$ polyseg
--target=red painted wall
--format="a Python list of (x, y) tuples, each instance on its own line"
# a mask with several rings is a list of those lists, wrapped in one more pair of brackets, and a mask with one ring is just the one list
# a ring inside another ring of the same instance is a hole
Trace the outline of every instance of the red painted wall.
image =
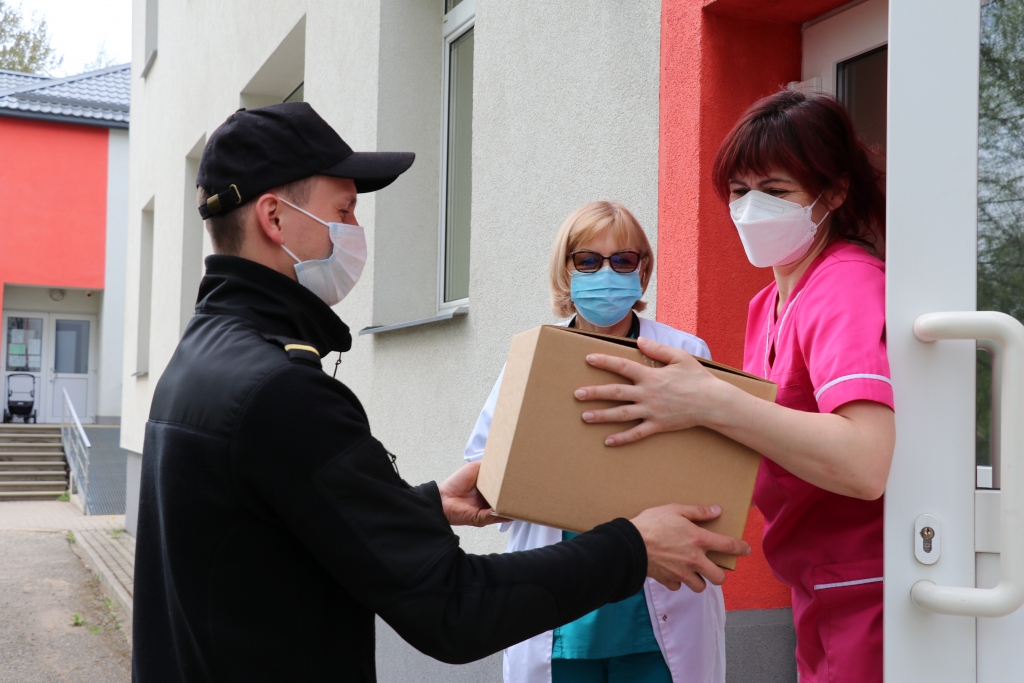
[[(756, 100), (801, 77), (801, 24), (843, 5), (847, 0), (791, 0), (785, 3), (762, 0), (664, 0), (662, 9), (658, 269), (658, 319), (704, 338), (717, 361), (741, 367), (748, 301), (772, 279), (771, 269), (754, 269), (747, 260), (725, 205), (718, 197), (711, 182), (711, 166), (721, 142), (742, 113)], [(760, 544), (764, 518), (753, 508), (744, 537), (755, 547), (752, 556), (742, 559), (724, 586), (727, 609), (765, 609), (790, 605), (789, 589), (776, 581), (768, 569)]]
[(104, 128), (45, 122), (0, 116), (0, 260), (0, 288), (4, 283), (61, 287), (100, 289), (104, 287), (108, 150), (108, 130)]

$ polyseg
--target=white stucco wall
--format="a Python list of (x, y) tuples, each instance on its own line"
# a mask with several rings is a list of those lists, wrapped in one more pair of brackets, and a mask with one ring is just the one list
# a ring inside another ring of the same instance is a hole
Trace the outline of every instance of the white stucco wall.
[[(504, 360), (512, 334), (553, 320), (548, 307), (546, 260), (558, 225), (576, 207), (595, 199), (621, 200), (635, 212), (656, 246), (657, 222), (660, 0), (611, 3), (601, 0), (527, 3), (477, 0), (474, 81), (473, 217), (469, 315), (459, 320), (355, 338), (338, 374), (363, 400), (375, 435), (397, 454), (401, 474), (412, 483), (443, 477), (462, 464), (461, 453), (478, 412)], [(440, 11), (424, 0), (264, 0), (256, 12), (246, 0), (223, 0), (217, 3), (160, 2), (158, 57), (146, 80), (141, 78), (143, 40), (135, 40), (128, 222), (122, 446), (140, 453), (152, 391), (178, 340), (181, 316), (182, 230), (185, 209), (183, 180), (187, 154), (237, 108), (241, 92), (293, 27), (305, 16), (305, 97), (355, 150), (412, 150), (419, 156), (413, 170), (389, 189), (359, 198), (358, 219), (366, 227), (370, 257), (358, 287), (335, 309), (354, 331), (430, 308), (435, 289), (441, 77)], [(149, 376), (129, 379), (135, 368), (138, 311), (140, 215), (150, 199), (154, 198), (155, 246)], [(459, 531), (467, 551), (501, 551), (505, 542), (495, 529)], [(143, 36), (145, 0), (134, 0), (135, 36)], [(647, 295), (654, 316), (655, 282)], [(394, 656), (414, 657), (399, 647)]]
[(124, 320), (127, 252), (126, 248), (129, 157), (129, 134), (127, 130), (110, 129), (108, 142), (107, 216), (103, 308), (100, 323), (100, 367), (97, 418), (100, 422), (118, 418), (121, 413), (121, 406), (123, 375)]

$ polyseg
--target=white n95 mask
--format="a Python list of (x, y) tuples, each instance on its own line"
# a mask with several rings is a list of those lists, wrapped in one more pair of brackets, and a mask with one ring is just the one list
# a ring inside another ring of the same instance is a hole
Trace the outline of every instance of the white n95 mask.
[(731, 217), (737, 229), (748, 259), (756, 267), (765, 267), (786, 265), (801, 259), (811, 249), (817, 229), (829, 214), (828, 212), (816, 225), (811, 218), (811, 212), (820, 197), (810, 206), (805, 206), (758, 191), (748, 191), (745, 195), (729, 204)]
[(362, 273), (367, 257), (367, 250), (363, 226), (325, 221), (284, 199), (276, 197), (281, 201), (328, 227), (333, 247), (331, 255), (327, 259), (302, 261), (283, 244), (282, 248), (296, 261), (295, 270), (298, 282), (315, 294), (330, 306), (337, 304), (352, 290)]

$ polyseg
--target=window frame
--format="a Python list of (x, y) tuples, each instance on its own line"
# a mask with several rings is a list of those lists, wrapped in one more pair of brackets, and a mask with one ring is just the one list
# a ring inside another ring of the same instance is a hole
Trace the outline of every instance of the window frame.
[(469, 297), (445, 302), (445, 287), (447, 259), (447, 226), (450, 111), (451, 48), (453, 43), (475, 27), (475, 0), (463, 0), (444, 16), (442, 27), (442, 43), (443, 47), (440, 150), (438, 252), (437, 291), (437, 309), (439, 313), (453, 310), (468, 305)]

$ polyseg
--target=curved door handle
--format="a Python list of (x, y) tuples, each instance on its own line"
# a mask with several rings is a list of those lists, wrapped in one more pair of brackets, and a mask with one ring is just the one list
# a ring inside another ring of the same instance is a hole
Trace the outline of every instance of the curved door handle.
[(916, 581), (911, 590), (912, 601), (920, 608), (942, 614), (982, 617), (999, 617), (1014, 612), (1024, 603), (1024, 353), (1024, 325), (1009, 315), (998, 312), (945, 312), (921, 315), (915, 322), (914, 333), (920, 341), (986, 339), (995, 343), (986, 346), (995, 353), (993, 367), (1000, 369), (1000, 379), (996, 384), (1001, 388), (999, 446), (1001, 457), (1001, 474), (1000, 583), (993, 589), (941, 586), (927, 580)]

